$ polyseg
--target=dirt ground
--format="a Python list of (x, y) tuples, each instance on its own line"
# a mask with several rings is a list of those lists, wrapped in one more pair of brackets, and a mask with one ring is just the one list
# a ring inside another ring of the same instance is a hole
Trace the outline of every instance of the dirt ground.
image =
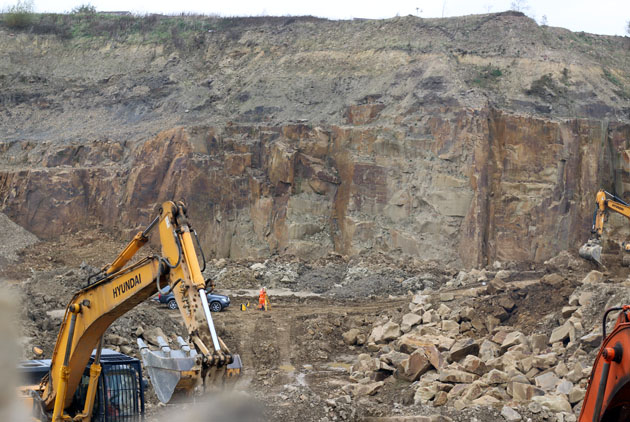
[[(234, 306), (214, 317), (223, 338), (232, 350), (241, 355), (244, 369), (242, 375), (235, 388), (250, 395), (261, 403), (266, 420), (320, 420), (328, 415), (324, 401), (339, 397), (341, 391), (339, 387), (348, 382), (349, 369), (359, 351), (343, 343), (341, 334), (351, 328), (358, 328), (367, 333), (373, 320), (383, 315), (395, 316), (400, 313), (406, 303), (405, 299), (365, 300), (333, 300), (315, 297), (303, 298), (290, 297), (272, 298), (271, 309), (264, 313), (252, 307), (243, 313), (236, 305), (253, 299), (249, 297), (232, 297)], [(163, 310), (178, 319), (177, 311)]]
[[(233, 262), (211, 261), (207, 274), (217, 282), (217, 290), (231, 293), (232, 306), (214, 317), (218, 333), (233, 352), (240, 354), (243, 364), (242, 375), (228, 394), (197, 398), (194, 406), (189, 403), (164, 406), (158, 402), (150, 386), (147, 392), (147, 415), (149, 421), (161, 421), (167, 415), (184, 411), (199, 412), (200, 407), (222, 398), (228, 403), (238, 403), (236, 411), (247, 411), (262, 420), (364, 420), (371, 417), (444, 414), (455, 420), (497, 420), (498, 410), (488, 407), (453, 412), (454, 408), (413, 405), (414, 384), (390, 376), (377, 395), (358, 398), (349, 395), (341, 388), (350, 382), (351, 368), (359, 354), (368, 352), (367, 346), (348, 346), (341, 335), (354, 327), (368, 337), (373, 326), (389, 320), (399, 321), (408, 311), (412, 291), (427, 292), (437, 308), (444, 292), (454, 294), (446, 303), (452, 310), (470, 306), (480, 315), (493, 315), (500, 325), (513, 326), (525, 333), (547, 332), (559, 323), (561, 310), (589, 265), (560, 263), (533, 270), (513, 271), (508, 290), (487, 295), (485, 281), (458, 287), (448, 287), (458, 275), (457, 270), (381, 255), (365, 259), (334, 256), (310, 262), (284, 257), (262, 263), (248, 260)], [(63, 237), (54, 243), (41, 241), (18, 252), (19, 260), (8, 264), (3, 273), (3, 284), (20, 294), (26, 306), (20, 307), (21, 334), (19, 340), (23, 358), (32, 358), (31, 345), (41, 346), (45, 356), (51, 356), (64, 307), (73, 294), (84, 285), (87, 276), (113, 259), (125, 244), (97, 231), (91, 231)], [(149, 299), (112, 325), (105, 336), (106, 346), (139, 358), (135, 341), (139, 334), (149, 340), (157, 326), (173, 341), (177, 335), (186, 335), (179, 312)], [(266, 312), (255, 311), (255, 289), (263, 284), (271, 286), (271, 309)], [(544, 277), (549, 269), (562, 272), (565, 276), (561, 281)], [(482, 327), (469, 333), (473, 338), (488, 335)], [(240, 304), (252, 305), (245, 311), (240, 311)], [(365, 276), (376, 282), (365, 283)]]
[[(341, 333), (356, 327), (367, 335), (376, 320), (384, 318), (400, 318), (408, 303), (408, 298), (383, 295), (379, 297), (364, 295), (354, 299), (309, 293), (308, 297), (290, 296), (271, 297), (271, 309), (266, 312), (255, 311), (256, 296), (231, 295), (232, 306), (214, 317), (218, 333), (234, 353), (240, 353), (243, 363), (243, 373), (234, 388), (259, 404), (259, 413), (267, 420), (320, 420), (329, 414), (344, 415), (343, 419), (357, 417), (348, 395), (345, 410), (340, 403), (334, 408), (324, 405), (325, 401), (345, 394), (338, 388), (348, 382), (349, 369), (360, 349), (343, 343)], [(35, 358), (31, 349), (35, 344), (43, 349), (45, 358), (51, 356), (65, 306), (75, 292), (83, 286), (88, 275), (112, 260), (125, 245), (100, 232), (91, 231), (63, 237), (54, 242), (41, 241), (18, 253), (19, 261), (8, 264), (3, 273), (3, 284), (20, 295), (25, 305), (19, 311), (21, 330), (19, 342), (23, 359)], [(139, 305), (112, 325), (105, 336), (106, 346), (139, 358), (135, 342), (139, 328), (148, 335), (157, 326), (173, 341), (176, 335), (186, 335), (179, 312), (151, 300)], [(188, 405), (162, 406), (158, 402), (150, 386), (147, 395), (147, 414), (150, 420), (156, 420), (169, 410), (186, 409)], [(322, 269), (322, 275), (328, 274), (330, 266), (342, 267), (348, 264), (334, 257), (322, 264), (304, 267), (307, 277), (313, 277), (318, 267)], [(240, 303), (252, 305), (246, 312), (240, 311)], [(225, 283), (230, 287), (248, 286), (242, 283)], [(261, 283), (254, 274), (252, 285)], [(329, 291), (334, 287), (334, 282), (322, 290)], [(249, 263), (241, 263), (240, 268), (248, 269)]]

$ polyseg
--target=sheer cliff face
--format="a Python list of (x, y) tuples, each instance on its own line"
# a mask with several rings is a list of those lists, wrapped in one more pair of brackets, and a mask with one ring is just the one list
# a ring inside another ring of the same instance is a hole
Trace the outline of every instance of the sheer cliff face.
[[(159, 202), (184, 198), (205, 248), (217, 256), (244, 257), (282, 253), (314, 258), (333, 251), (350, 255), (366, 250), (398, 251), (417, 257), (477, 266), (499, 261), (543, 261), (563, 250), (577, 247), (588, 235), (594, 194), (601, 185), (622, 194), (628, 177), (630, 150), (628, 54), (624, 39), (574, 34), (560, 29), (542, 28), (523, 16), (507, 14), (430, 21), (407, 18), (376, 22), (261, 21), (209, 35), (195, 51), (167, 51), (159, 47), (100, 41), (99, 49), (23, 34), (0, 43), (2, 98), (5, 110), (0, 119), (5, 134), (0, 141), (0, 198), (3, 212), (41, 238), (96, 225), (126, 232), (148, 222)], [(31, 60), (20, 60), (19, 51), (27, 51)]]

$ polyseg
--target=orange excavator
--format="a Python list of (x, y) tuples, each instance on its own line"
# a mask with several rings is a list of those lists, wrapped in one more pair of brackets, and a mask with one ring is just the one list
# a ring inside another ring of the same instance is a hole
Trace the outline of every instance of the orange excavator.
[[(604, 190), (600, 190), (596, 196), (596, 208), (593, 217), (593, 222), (591, 230), (592, 236), (579, 250), (579, 254), (582, 258), (593, 261), (603, 266), (601, 259), (602, 250), (601, 241), (604, 226), (609, 210), (619, 213), (630, 220), (630, 205), (618, 197)], [(623, 242), (621, 246), (624, 252), (624, 256), (621, 263), (625, 266), (630, 266), (630, 242)]]
[[(608, 309), (604, 314), (602, 331), (603, 341), (600, 350), (594, 363), (578, 422), (621, 422), (630, 420), (630, 305)], [(608, 336), (606, 333), (606, 324), (609, 313), (619, 311), (615, 326)]]
[[(593, 365), (587, 389), (580, 413), (579, 422), (613, 422), (630, 421), (630, 305), (608, 309), (604, 314), (602, 325), (602, 344)], [(580, 256), (602, 265), (601, 258), (602, 247), (601, 240), (604, 224), (608, 210), (612, 210), (630, 219), (630, 205), (618, 197), (601, 189), (596, 196), (596, 210), (593, 217), (593, 223), (591, 231), (595, 236), (579, 249)], [(608, 335), (606, 328), (609, 315), (618, 311), (616, 323), (612, 331)], [(630, 251), (630, 244), (625, 241), (622, 245), (624, 252)], [(624, 254), (623, 264), (627, 266), (630, 255)]]

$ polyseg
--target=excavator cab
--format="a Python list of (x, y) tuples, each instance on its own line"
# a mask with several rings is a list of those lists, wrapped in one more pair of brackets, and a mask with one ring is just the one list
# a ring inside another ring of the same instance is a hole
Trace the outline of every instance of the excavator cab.
[[(603, 341), (594, 363), (579, 418), (579, 422), (620, 422), (630, 420), (630, 306), (626, 305), (622, 307), (609, 308), (604, 314), (602, 328)], [(607, 320), (609, 313), (619, 311), (615, 325), (609, 335), (606, 334)]]
[[(98, 382), (92, 418), (93, 422), (129, 422), (143, 420), (145, 411), (145, 395), (146, 381), (143, 377), (142, 366), (138, 359), (107, 349), (102, 349), (100, 361), (102, 369)], [(51, 359), (41, 359), (22, 362), (18, 366), (18, 371), (26, 381), (32, 384), (36, 383), (50, 371)], [(68, 409), (68, 414), (73, 415), (80, 413), (83, 408), (89, 384), (90, 370), (89, 365), (85, 370), (76, 391), (72, 398), (72, 402)], [(93, 353), (90, 359), (90, 366), (93, 362), (96, 352)]]
[[(139, 360), (128, 356), (105, 349), (101, 357), (102, 371), (99, 380), (92, 420), (96, 422), (140, 421), (143, 417), (145, 410), (144, 392), (146, 382), (142, 376), (142, 369)], [(81, 411), (85, 399), (89, 383), (89, 370), (86, 370), (78, 387), (73, 402), (76, 406), (77, 411)]]

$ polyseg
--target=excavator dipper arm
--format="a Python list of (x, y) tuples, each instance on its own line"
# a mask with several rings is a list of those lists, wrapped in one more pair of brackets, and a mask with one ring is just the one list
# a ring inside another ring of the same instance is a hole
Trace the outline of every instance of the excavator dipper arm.
[[(165, 368), (154, 367), (149, 371), (154, 385), (161, 369), (172, 372), (172, 361), (185, 359), (188, 363), (178, 376), (177, 382), (170, 384), (168, 388), (155, 388), (162, 392), (161, 397), (169, 400), (174, 390), (181, 389), (189, 392), (202, 382), (216, 383), (235, 360), (239, 365), (230, 372), (240, 372), (240, 360), (237, 355), (233, 356), (225, 345), (217, 336), (207, 305), (205, 287), (186, 215), (186, 207), (181, 203), (165, 202), (160, 209), (160, 214), (145, 231), (139, 232), (112, 264), (101, 271), (97, 281), (76, 293), (67, 307), (54, 350), (49, 375), (43, 379), (40, 388), (42, 403), (47, 410), (52, 412), (52, 421), (90, 420), (100, 366), (98, 359), (104, 333), (111, 324), (137, 305), (157, 293), (160, 287), (171, 286), (186, 326), (193, 351), (188, 355), (167, 356), (159, 361)], [(83, 413), (72, 417), (63, 413), (70, 403), (95, 347), (97, 351), (97, 357), (91, 367), (90, 384)], [(148, 240), (148, 233), (156, 224), (159, 228), (162, 256), (147, 257), (132, 265), (125, 266)], [(142, 352), (143, 359), (151, 356), (152, 352), (145, 348)]]

